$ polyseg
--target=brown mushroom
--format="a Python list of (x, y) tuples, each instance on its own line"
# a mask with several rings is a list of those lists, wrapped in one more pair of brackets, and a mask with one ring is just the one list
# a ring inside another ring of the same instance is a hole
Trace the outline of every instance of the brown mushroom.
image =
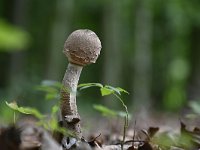
[(70, 34), (65, 43), (63, 52), (67, 57), (69, 62), (66, 73), (65, 73), (62, 84), (63, 84), (63, 88), (61, 90), (61, 113), (63, 122), (63, 126), (74, 133), (76, 139), (80, 139), (82, 136), (80, 124), (80, 117), (77, 110), (76, 99), (76, 92), (79, 79), (83, 66), (93, 63), (95, 63), (100, 53), (101, 47), (101, 43), (99, 39), (96, 34), (92, 31), (87, 29), (79, 29), (81, 30), (77, 30)]

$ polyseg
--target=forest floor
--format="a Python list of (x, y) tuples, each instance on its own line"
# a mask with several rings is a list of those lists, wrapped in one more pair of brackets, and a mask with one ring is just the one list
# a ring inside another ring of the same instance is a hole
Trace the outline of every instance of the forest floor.
[[(80, 150), (121, 150), (123, 146), (124, 150), (200, 150), (200, 123), (199, 118), (188, 118), (184, 115), (180, 116), (181, 115), (157, 113), (150, 116), (142, 115), (144, 114), (135, 115), (129, 123), (129, 126), (126, 133), (124, 144), (123, 141), (123, 135), (124, 121), (118, 118), (110, 119), (101, 117), (89, 119), (83, 117), (82, 125), (83, 137), (82, 141), (77, 142), (76, 147), (72, 147), (69, 149)], [(63, 150), (62, 146), (54, 139), (53, 134), (38, 126), (34, 119), (31, 117), (26, 117), (23, 119), (19, 120), (16, 124), (0, 128), (0, 150)]]

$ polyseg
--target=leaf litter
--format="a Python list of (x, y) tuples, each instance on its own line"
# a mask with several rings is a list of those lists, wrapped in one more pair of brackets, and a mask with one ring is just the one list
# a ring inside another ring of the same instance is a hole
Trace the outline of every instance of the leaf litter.
[[(115, 133), (111, 133), (105, 134), (99, 133), (95, 136), (93, 133), (89, 133), (87, 138), (83, 137), (81, 141), (75, 146), (69, 149), (76, 150), (84, 149), (87, 150), (121, 150), (122, 144), (124, 150), (200, 150), (200, 128), (198, 127), (189, 128), (183, 121), (180, 121), (180, 129), (179, 133), (172, 133), (172, 131), (162, 131), (159, 127), (155, 127), (151, 126), (146, 129), (142, 129), (136, 130), (134, 125), (129, 127), (129, 130), (127, 134), (126, 139), (124, 143), (122, 143), (122, 137), (117, 129)], [(45, 129), (40, 127), (33, 121), (29, 121), (25, 120), (23, 124), (19, 125), (16, 122), (16, 125), (11, 125), (7, 127), (0, 127), (0, 149), (3, 150), (54, 150), (61, 150), (63, 149), (59, 142), (55, 140), (50, 132)], [(95, 132), (100, 132), (97, 128)], [(131, 138), (129, 134), (132, 134), (132, 138)]]

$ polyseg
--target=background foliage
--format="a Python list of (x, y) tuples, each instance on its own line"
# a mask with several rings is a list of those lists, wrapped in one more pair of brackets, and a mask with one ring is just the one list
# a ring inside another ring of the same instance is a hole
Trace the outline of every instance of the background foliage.
[[(2, 115), (7, 113), (4, 100), (14, 100), (21, 105), (33, 106), (45, 111), (53, 103), (49, 101), (44, 101), (44, 94), (36, 90), (38, 85), (44, 80), (53, 80), (61, 82), (67, 65), (67, 60), (62, 52), (64, 42), (69, 34), (76, 29), (87, 28), (95, 31), (100, 38), (103, 46), (101, 54), (96, 64), (85, 67), (81, 76), (80, 83), (97, 82), (117, 87), (119, 86), (129, 91), (130, 95), (125, 98), (130, 110), (143, 110), (161, 109), (165, 108), (166, 111), (179, 111), (186, 107), (191, 100), (200, 100), (200, 10), (200, 0), (169, 0), (167, 1), (155, 0), (70, 0), (0, 0), (0, 98)], [(109, 101), (112, 97), (107, 98), (100, 102), (101, 97), (99, 93), (96, 89), (91, 89), (86, 92), (80, 92), (78, 95), (78, 101), (81, 111), (86, 112), (86, 110), (92, 111), (92, 103), (105, 103), (113, 107), (118, 107), (118, 104), (113, 101)]]

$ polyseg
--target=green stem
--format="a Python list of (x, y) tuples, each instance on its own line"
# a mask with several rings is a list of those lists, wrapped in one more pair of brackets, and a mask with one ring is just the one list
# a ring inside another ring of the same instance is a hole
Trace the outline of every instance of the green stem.
[(124, 124), (123, 137), (122, 144), (121, 145), (121, 149), (123, 150), (123, 148), (125, 141), (126, 132), (128, 127), (129, 121), (128, 122), (129, 114), (128, 116), (129, 112), (128, 114), (128, 108), (127, 107), (121, 98), (115, 93), (113, 93), (122, 104), (125, 109), (126, 114)]
[(16, 114), (14, 110), (13, 118), (14, 120), (13, 119), (15, 125), (16, 121)]

